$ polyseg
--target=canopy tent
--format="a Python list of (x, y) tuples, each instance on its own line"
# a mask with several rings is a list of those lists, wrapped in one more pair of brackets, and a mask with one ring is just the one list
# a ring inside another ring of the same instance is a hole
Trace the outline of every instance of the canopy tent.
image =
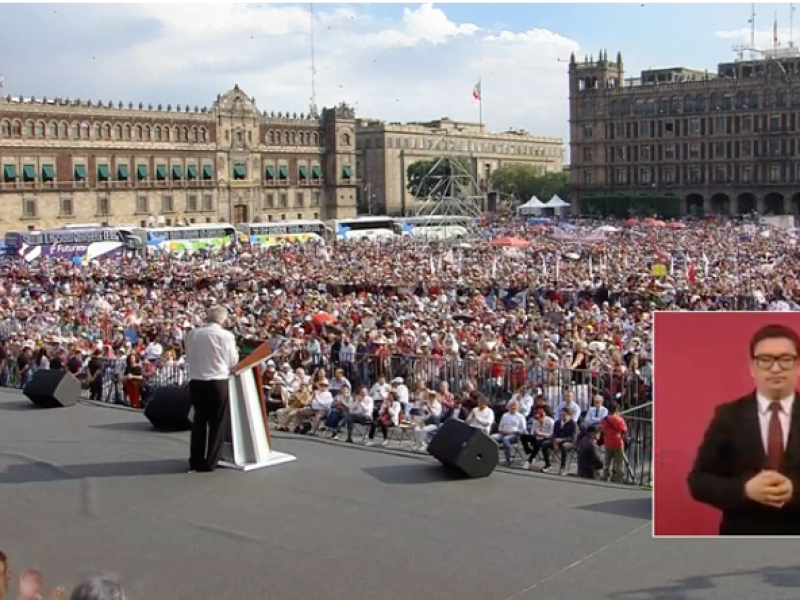
[(557, 194), (554, 194), (552, 198), (543, 206), (546, 208), (550, 208), (554, 209), (559, 208), (566, 208), (570, 206), (570, 204), (561, 199)]
[(517, 215), (529, 215), (540, 214), (540, 210), (546, 206), (542, 203), (534, 194), (529, 201), (522, 205), (517, 208)]

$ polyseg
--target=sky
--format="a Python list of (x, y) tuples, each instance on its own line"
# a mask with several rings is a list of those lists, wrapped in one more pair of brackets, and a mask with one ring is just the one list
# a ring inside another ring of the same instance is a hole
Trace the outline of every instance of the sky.
[[(356, 108), (357, 116), (404, 122), (444, 118), (477, 122), (481, 116), (490, 130), (524, 129), (536, 135), (561, 137), (569, 143), (567, 61), (573, 51), (580, 57), (607, 49), (610, 58), (622, 51), (626, 76), (637, 76), (642, 69), (675, 66), (715, 70), (717, 63), (735, 59), (732, 45), (749, 42), (751, 4), (313, 4), (298, 4), (0, 4), (0, 72), (5, 78), (4, 94), (43, 97), (66, 97), (118, 102), (210, 106), (217, 96), (237, 84), (255, 99), (260, 110), (306, 113), (312, 100), (311, 37), (313, 19), (317, 106), (321, 107), (346, 102)], [(773, 45), (773, 21), (777, 15), (779, 43), (786, 47), (790, 40), (790, 7), (786, 4), (756, 5), (756, 45), (765, 50)], [(482, 112), (472, 101), (472, 89), (479, 80), (482, 85)]]

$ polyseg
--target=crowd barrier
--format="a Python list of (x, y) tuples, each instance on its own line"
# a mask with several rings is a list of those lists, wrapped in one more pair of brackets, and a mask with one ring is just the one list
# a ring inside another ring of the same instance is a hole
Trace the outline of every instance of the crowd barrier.
[[(652, 405), (649, 385), (638, 376), (607, 371), (572, 370), (558, 367), (532, 366), (514, 362), (488, 363), (483, 361), (455, 360), (436, 357), (391, 355), (385, 357), (356, 355), (352, 361), (325, 361), (319, 366), (330, 380), (340, 367), (354, 388), (363, 385), (370, 387), (382, 375), (388, 381), (401, 376), (411, 391), (422, 381), (431, 389), (437, 389), (442, 382), (447, 382), (451, 391), (457, 392), (469, 381), (477, 391), (482, 392), (493, 405), (505, 404), (516, 390), (525, 385), (540, 389), (554, 411), (566, 391), (572, 391), (576, 401), (585, 412), (595, 394), (617, 401), (628, 423), (630, 442), (627, 449), (627, 482), (637, 485), (649, 485), (651, 478), (652, 437)], [(186, 383), (185, 364), (177, 362), (168, 364), (145, 363), (144, 397), (159, 387)], [(122, 380), (124, 361), (120, 359), (109, 359), (104, 368), (102, 393), (99, 400), (110, 403), (125, 404)], [(16, 365), (16, 356), (10, 356), (5, 365), (0, 368), (0, 385), (19, 388), (22, 384)], [(288, 362), (295, 368), (300, 366), (294, 356), (277, 357), (277, 362)]]

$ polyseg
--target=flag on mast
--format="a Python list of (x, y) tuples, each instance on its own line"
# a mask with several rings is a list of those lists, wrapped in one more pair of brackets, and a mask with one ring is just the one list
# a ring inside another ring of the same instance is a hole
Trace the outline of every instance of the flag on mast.
[(481, 102), (482, 98), (481, 89), (481, 80), (477, 80), (479, 81), (474, 85), (472, 93), (472, 98), (473, 104), (477, 104)]

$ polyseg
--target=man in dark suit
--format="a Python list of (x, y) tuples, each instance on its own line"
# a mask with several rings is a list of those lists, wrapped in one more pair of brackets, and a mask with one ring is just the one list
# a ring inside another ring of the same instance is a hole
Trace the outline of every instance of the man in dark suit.
[(782, 325), (768, 325), (757, 331), (750, 341), (750, 370), (756, 386), (755, 391), (741, 398), (718, 406), (697, 453), (693, 468), (687, 480), (692, 498), (722, 511), (720, 535), (765, 536), (800, 535), (800, 502), (797, 495), (800, 484), (800, 397), (795, 391), (800, 371), (798, 360), (800, 337), (794, 330)]

